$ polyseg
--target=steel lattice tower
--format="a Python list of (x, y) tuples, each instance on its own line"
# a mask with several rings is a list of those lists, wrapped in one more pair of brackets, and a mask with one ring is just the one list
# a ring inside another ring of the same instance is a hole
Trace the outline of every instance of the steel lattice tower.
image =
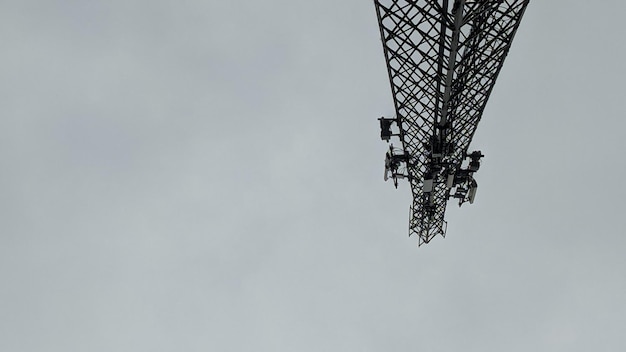
[(391, 146), (386, 159), (386, 178), (389, 171), (397, 184), (397, 178), (406, 178), (410, 183), (413, 199), (409, 224), (409, 235), (419, 235), (419, 245), (427, 243), (438, 234), (445, 236), (446, 224), (444, 217), (447, 201), (451, 198), (458, 199), (460, 204), (473, 201), (477, 187), (473, 175), (480, 165), (481, 152), (468, 153), (468, 148), (529, 0), (374, 0), (396, 113), (395, 118), (380, 118), (381, 137), (388, 142), (393, 135), (398, 137), (402, 148), (397, 150)]

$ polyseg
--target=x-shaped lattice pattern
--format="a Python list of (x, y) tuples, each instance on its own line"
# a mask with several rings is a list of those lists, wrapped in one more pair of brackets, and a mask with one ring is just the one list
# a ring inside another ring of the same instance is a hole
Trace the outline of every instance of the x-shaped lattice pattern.
[[(449, 170), (460, 169), (483, 111), (529, 0), (470, 1), (466, 0), (374, 0), (376, 8), (397, 117), (400, 124), (400, 137), (404, 150), (409, 153), (408, 169), (413, 198), (409, 228), (409, 235), (418, 234), (420, 244), (427, 243), (438, 234), (445, 236), (446, 224), (444, 217), (446, 206), (450, 191), (446, 186), (446, 176), (440, 173), (434, 180), (434, 191), (429, 195), (422, 191), (423, 180), (432, 162), (427, 146), (435, 138), (454, 147), (437, 162), (447, 165)], [(428, 204), (434, 205), (434, 213), (424, 211)]]

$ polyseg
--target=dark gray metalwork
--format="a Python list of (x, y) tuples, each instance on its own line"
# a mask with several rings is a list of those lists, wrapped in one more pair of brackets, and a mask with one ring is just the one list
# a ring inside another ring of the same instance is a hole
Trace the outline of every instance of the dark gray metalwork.
[(413, 197), (409, 226), (409, 235), (419, 235), (419, 245), (428, 242), (437, 235), (445, 236), (446, 224), (444, 217), (447, 201), (451, 198), (459, 199), (459, 205), (468, 201), (472, 203), (476, 194), (477, 184), (473, 177), (480, 165), (481, 152), (468, 153), (468, 148), (529, 0), (374, 0), (396, 112), (395, 118), (381, 118), (381, 138), (388, 141), (396, 135), (403, 149), (388, 152), (386, 168), (396, 183), (398, 178), (407, 178), (410, 183)]

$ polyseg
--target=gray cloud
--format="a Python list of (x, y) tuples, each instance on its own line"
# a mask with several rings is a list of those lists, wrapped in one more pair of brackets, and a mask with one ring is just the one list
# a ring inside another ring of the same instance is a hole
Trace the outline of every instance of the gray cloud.
[(0, 15), (0, 41), (4, 46), (0, 69), (0, 195), (0, 349), (10, 351), (284, 351), (349, 351), (414, 350), (437, 351), (618, 350), (624, 346), (625, 243), (621, 220), (624, 167), (622, 85), (624, 49), (620, 35), (620, 1), (605, 6), (579, 1), (531, 2), (472, 145), (487, 154), (478, 177), (480, 190), (474, 206), (448, 209), (448, 236), (419, 249), (406, 237), (410, 194), (405, 184), (397, 191), (382, 181), (384, 143), (379, 142), (376, 118), (393, 112), (373, 5), (369, 2), (337, 2), (67, 1), (7, 2)]

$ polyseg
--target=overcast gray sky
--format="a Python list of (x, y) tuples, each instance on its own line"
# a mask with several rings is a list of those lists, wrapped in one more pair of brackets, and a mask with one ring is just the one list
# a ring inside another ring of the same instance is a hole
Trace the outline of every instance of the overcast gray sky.
[(448, 235), (417, 249), (417, 238), (407, 238), (410, 193), (406, 184), (397, 189), (382, 180), (385, 143), (380, 141), (376, 118), (394, 113), (372, 1), (342, 0), (292, 1), (0, 0), (0, 297), (0, 351), (120, 351), (271, 351), (622, 351), (626, 349), (626, 241), (624, 226), (625, 114), (623, 1), (531, 0), (472, 146), (487, 155), (477, 176), (480, 187), (475, 205), (447, 211)]

